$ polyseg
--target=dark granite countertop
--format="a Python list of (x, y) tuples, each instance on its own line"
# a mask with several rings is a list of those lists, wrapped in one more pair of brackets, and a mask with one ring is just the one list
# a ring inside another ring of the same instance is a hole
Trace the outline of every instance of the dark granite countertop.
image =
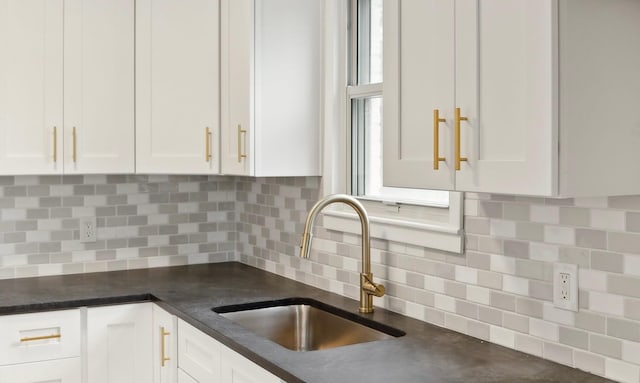
[(213, 312), (210, 308), (227, 305), (295, 297), (311, 298), (353, 313), (357, 312), (358, 302), (235, 262), (224, 263), (48, 277), (17, 279), (0, 281), (0, 315), (151, 300), (288, 382), (330, 383), (349, 382), (514, 382), (606, 382), (603, 378), (428, 324), (380, 308), (367, 317), (407, 332), (404, 337), (331, 349), (307, 352), (291, 351), (258, 336)]

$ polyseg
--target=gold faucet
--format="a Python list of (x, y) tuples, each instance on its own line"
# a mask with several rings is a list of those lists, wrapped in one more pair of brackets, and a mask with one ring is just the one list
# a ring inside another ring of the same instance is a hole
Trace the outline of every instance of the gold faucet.
[(373, 276), (371, 272), (370, 245), (369, 218), (363, 205), (356, 199), (351, 196), (342, 194), (334, 194), (326, 197), (316, 203), (309, 212), (306, 220), (304, 232), (300, 248), (300, 257), (305, 258), (309, 258), (312, 236), (312, 229), (316, 216), (322, 209), (331, 204), (340, 202), (348, 205), (354, 209), (357, 213), (361, 222), (362, 250), (362, 271), (360, 274), (360, 303), (359, 312), (364, 313), (371, 313), (374, 311), (373, 304), (373, 296), (382, 297), (385, 293), (384, 285), (373, 282)]

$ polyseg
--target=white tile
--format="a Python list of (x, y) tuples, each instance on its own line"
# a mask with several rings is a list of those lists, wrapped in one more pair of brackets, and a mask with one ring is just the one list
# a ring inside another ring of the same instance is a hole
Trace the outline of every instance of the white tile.
[(595, 197), (593, 198), (575, 198), (574, 201), (575, 206), (579, 207), (596, 208), (608, 208), (608, 197)]
[(443, 279), (427, 275), (425, 275), (425, 290), (443, 294), (445, 293), (445, 284)]
[(559, 247), (555, 245), (540, 243), (531, 242), (530, 247), (530, 257), (532, 260), (552, 262), (555, 262), (559, 260)]
[(468, 216), (478, 216), (478, 202), (479, 201), (470, 199), (466, 196), (465, 195), (464, 208), (464, 214)]
[(598, 229), (612, 230), (625, 231), (625, 211), (609, 210), (604, 210), (592, 209), (591, 212), (591, 227)]
[(530, 318), (529, 325), (529, 331), (530, 335), (540, 338), (552, 341), (559, 342), (559, 325), (547, 321), (534, 318)]
[(490, 325), (490, 336), (489, 338), (490, 342), (507, 347), (511, 348), (515, 348), (515, 334), (514, 332), (498, 326)]
[(605, 377), (621, 382), (626, 383), (638, 383), (640, 376), (640, 367), (635, 365), (620, 361), (612, 359), (607, 358), (605, 361)]
[(490, 290), (485, 288), (469, 285), (467, 288), (467, 300), (478, 303), (486, 305), (490, 305)]
[(514, 258), (500, 255), (492, 254), (490, 257), (490, 270), (493, 271), (502, 273), (507, 274), (515, 274), (516, 268), (516, 263)]
[(545, 242), (556, 244), (569, 245), (575, 245), (575, 231), (573, 228), (557, 226), (545, 226), (544, 231), (544, 238)]
[(640, 365), (640, 343), (631, 341), (623, 341), (622, 356), (622, 360), (626, 361)]
[(406, 315), (413, 318), (423, 321), (425, 320), (425, 313), (424, 306), (418, 304), (413, 302), (406, 302)]
[(503, 290), (507, 292), (524, 296), (529, 296), (529, 280), (527, 279), (517, 277), (509, 275), (503, 275)]
[(544, 302), (543, 311), (543, 318), (544, 320), (566, 325), (571, 327), (575, 326), (575, 312), (561, 309), (554, 307), (551, 302)]
[(605, 293), (595, 292), (589, 292), (589, 310), (611, 315), (622, 316), (624, 315), (624, 299), (620, 296)]
[(456, 300), (453, 298), (448, 296), (437, 294), (435, 296), (434, 303), (434, 307), (438, 309), (450, 312), (455, 312), (456, 308)]
[(624, 274), (636, 276), (640, 276), (640, 255), (624, 255), (624, 264), (623, 268)]
[(579, 279), (578, 277), (579, 288), (584, 290), (605, 292), (607, 288), (607, 273), (599, 271), (581, 268), (579, 271)]
[(515, 238), (516, 234), (516, 223), (513, 221), (500, 220), (496, 219), (490, 219), (490, 232), (491, 236), (495, 237), (508, 238)]
[(543, 349), (543, 342), (538, 339), (528, 336), (521, 334), (516, 334), (515, 349), (529, 354), (537, 356), (542, 357)]
[(457, 265), (455, 268), (455, 280), (461, 282), (474, 285), (477, 284), (478, 274), (477, 269)]
[(555, 206), (535, 205), (531, 205), (530, 210), (531, 221), (541, 223), (555, 224), (559, 223), (559, 218), (560, 214), (559, 211), (559, 207)]

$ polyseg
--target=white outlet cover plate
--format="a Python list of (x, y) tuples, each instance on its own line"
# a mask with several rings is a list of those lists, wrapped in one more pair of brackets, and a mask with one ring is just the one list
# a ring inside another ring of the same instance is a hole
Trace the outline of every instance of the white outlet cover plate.
[(85, 243), (92, 243), (97, 241), (97, 226), (96, 217), (83, 217), (79, 219), (80, 231), (80, 242)]
[[(555, 263), (553, 273), (553, 296), (554, 306), (563, 309), (574, 311), (578, 311), (579, 304), (578, 273), (578, 265), (574, 264)], [(565, 273), (570, 275), (569, 295), (569, 299), (567, 300), (561, 298), (561, 273)]]

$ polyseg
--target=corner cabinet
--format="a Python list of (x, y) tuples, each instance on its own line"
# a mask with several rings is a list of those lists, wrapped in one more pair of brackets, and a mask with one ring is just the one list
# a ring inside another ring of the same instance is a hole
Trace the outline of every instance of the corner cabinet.
[(54, 0), (48, 1), (26, 0), (0, 0), (0, 48), (3, 54), (0, 60), (0, 174), (7, 175), (13, 174), (132, 173), (134, 169), (134, 0), (116, 0), (107, 2), (96, 0)]
[(219, 169), (219, 48), (219, 0), (136, 0), (136, 173), (187, 174), (217, 174)]
[(640, 71), (640, 47), (635, 41), (640, 32), (640, 3), (622, 0), (458, 0), (454, 2), (431, 0), (384, 0), (384, 185), (389, 186), (542, 196), (585, 196), (640, 193), (640, 162), (634, 157), (640, 142)]
[(323, 55), (322, 37), (323, 25), (323, 2), (319, 0), (221, 0), (221, 172), (225, 174), (246, 175), (259, 177), (280, 176), (311, 176), (320, 174), (320, 137)]

